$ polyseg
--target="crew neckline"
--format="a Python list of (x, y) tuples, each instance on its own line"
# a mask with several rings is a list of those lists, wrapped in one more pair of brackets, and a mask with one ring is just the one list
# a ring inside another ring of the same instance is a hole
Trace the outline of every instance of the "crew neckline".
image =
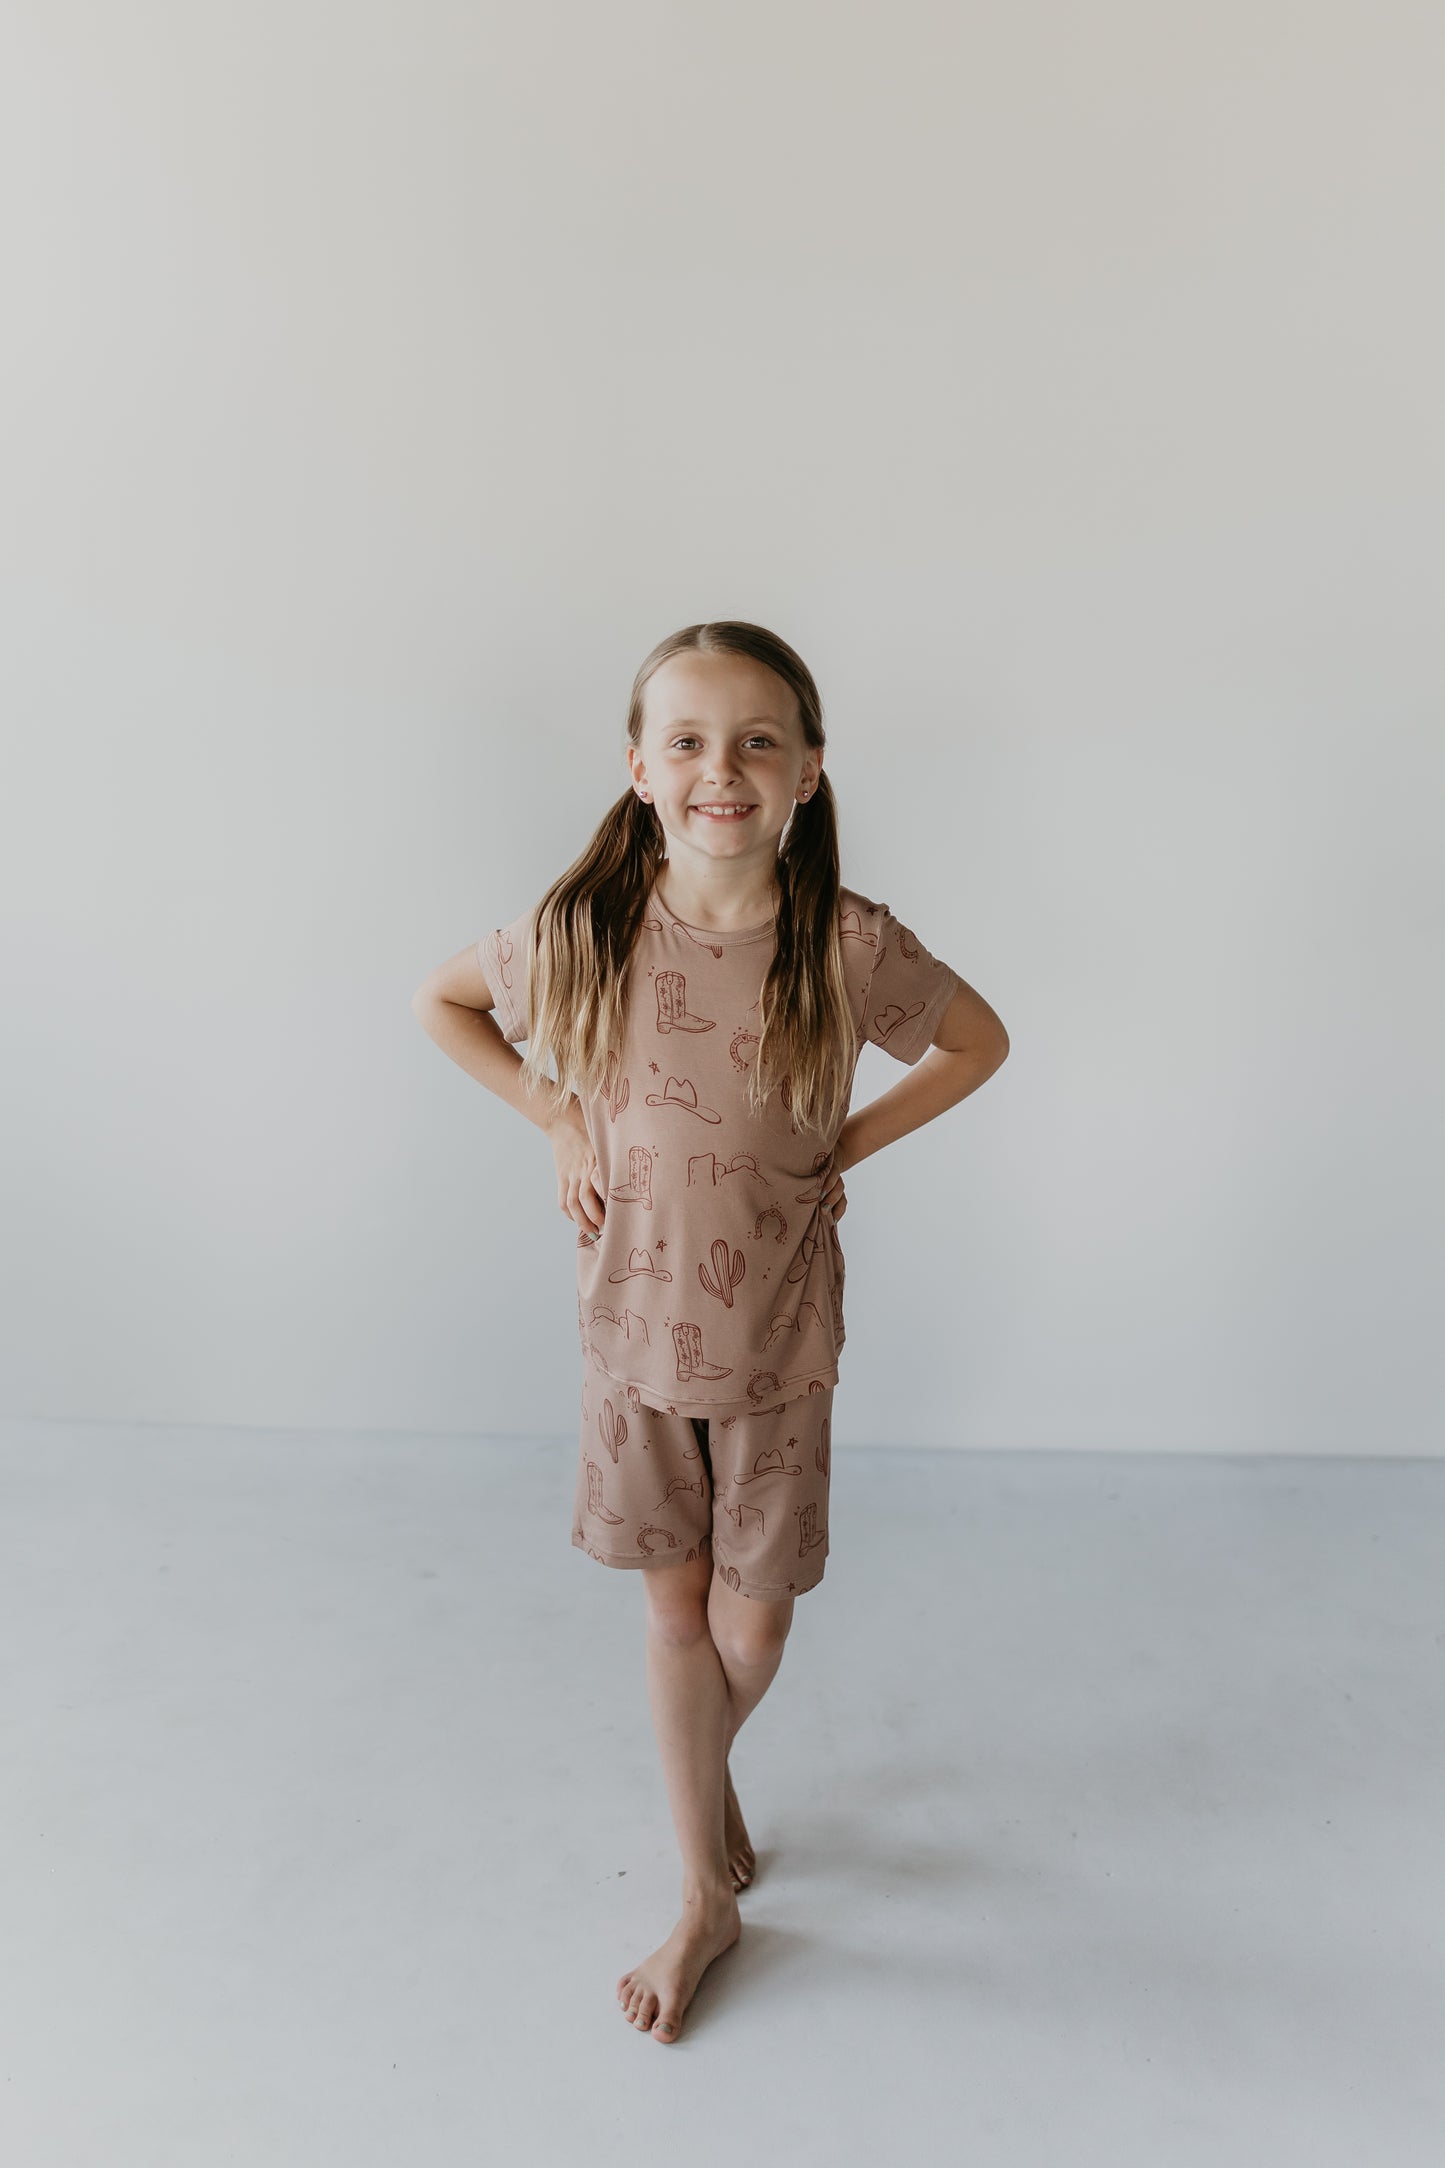
[(773, 933), (776, 925), (776, 913), (765, 921), (748, 928), (722, 929), (699, 925), (682, 920), (661, 897), (656, 878), (653, 884), (652, 897), (667, 920), (707, 942), (728, 944), (756, 940)]

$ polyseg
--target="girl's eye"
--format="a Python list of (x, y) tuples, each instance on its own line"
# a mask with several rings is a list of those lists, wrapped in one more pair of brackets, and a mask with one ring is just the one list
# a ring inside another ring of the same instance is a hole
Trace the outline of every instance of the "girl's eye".
[[(773, 741), (764, 735), (755, 735), (747, 742), (770, 747)], [(681, 746), (694, 744), (699, 742), (690, 736), (672, 741), (673, 750)]]

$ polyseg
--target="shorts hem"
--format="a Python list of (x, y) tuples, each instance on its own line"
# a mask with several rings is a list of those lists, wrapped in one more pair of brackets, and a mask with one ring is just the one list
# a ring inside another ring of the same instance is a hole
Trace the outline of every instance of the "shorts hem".
[(571, 1540), (573, 1546), (606, 1566), (623, 1569), (650, 1568), (680, 1564), (693, 1560), (706, 1549), (711, 1551), (714, 1565), (730, 1587), (735, 1585), (736, 1592), (753, 1599), (779, 1602), (808, 1592), (819, 1585), (823, 1578), (822, 1561), (815, 1578), (794, 1585), (751, 1582), (744, 1587), (740, 1575), (735, 1582), (728, 1577), (739, 1570), (718, 1554), (710, 1536), (700, 1537), (686, 1550), (637, 1555), (612, 1554), (599, 1549), (579, 1531), (574, 1531)]

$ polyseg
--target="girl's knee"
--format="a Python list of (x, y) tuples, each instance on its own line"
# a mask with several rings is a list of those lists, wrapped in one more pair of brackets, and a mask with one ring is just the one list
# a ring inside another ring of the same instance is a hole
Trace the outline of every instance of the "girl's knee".
[(679, 1564), (644, 1569), (642, 1575), (646, 1602), (648, 1631), (670, 1642), (686, 1645), (709, 1633), (708, 1592), (712, 1576), (711, 1559), (706, 1556)]
[(715, 1579), (709, 1600), (711, 1630), (716, 1644), (729, 1661), (743, 1666), (774, 1661), (779, 1656), (790, 1632), (795, 1598), (778, 1600), (746, 1598), (719, 1579)]

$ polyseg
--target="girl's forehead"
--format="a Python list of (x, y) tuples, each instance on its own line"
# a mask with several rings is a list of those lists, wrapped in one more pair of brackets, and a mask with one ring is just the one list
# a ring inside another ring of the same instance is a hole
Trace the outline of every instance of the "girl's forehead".
[(642, 735), (652, 738), (685, 726), (706, 736), (723, 737), (765, 724), (780, 732), (791, 733), (796, 727), (796, 703), (787, 689), (765, 672), (763, 683), (756, 679), (724, 685), (715, 681), (704, 686), (694, 681), (660, 686), (654, 678), (643, 691)]

